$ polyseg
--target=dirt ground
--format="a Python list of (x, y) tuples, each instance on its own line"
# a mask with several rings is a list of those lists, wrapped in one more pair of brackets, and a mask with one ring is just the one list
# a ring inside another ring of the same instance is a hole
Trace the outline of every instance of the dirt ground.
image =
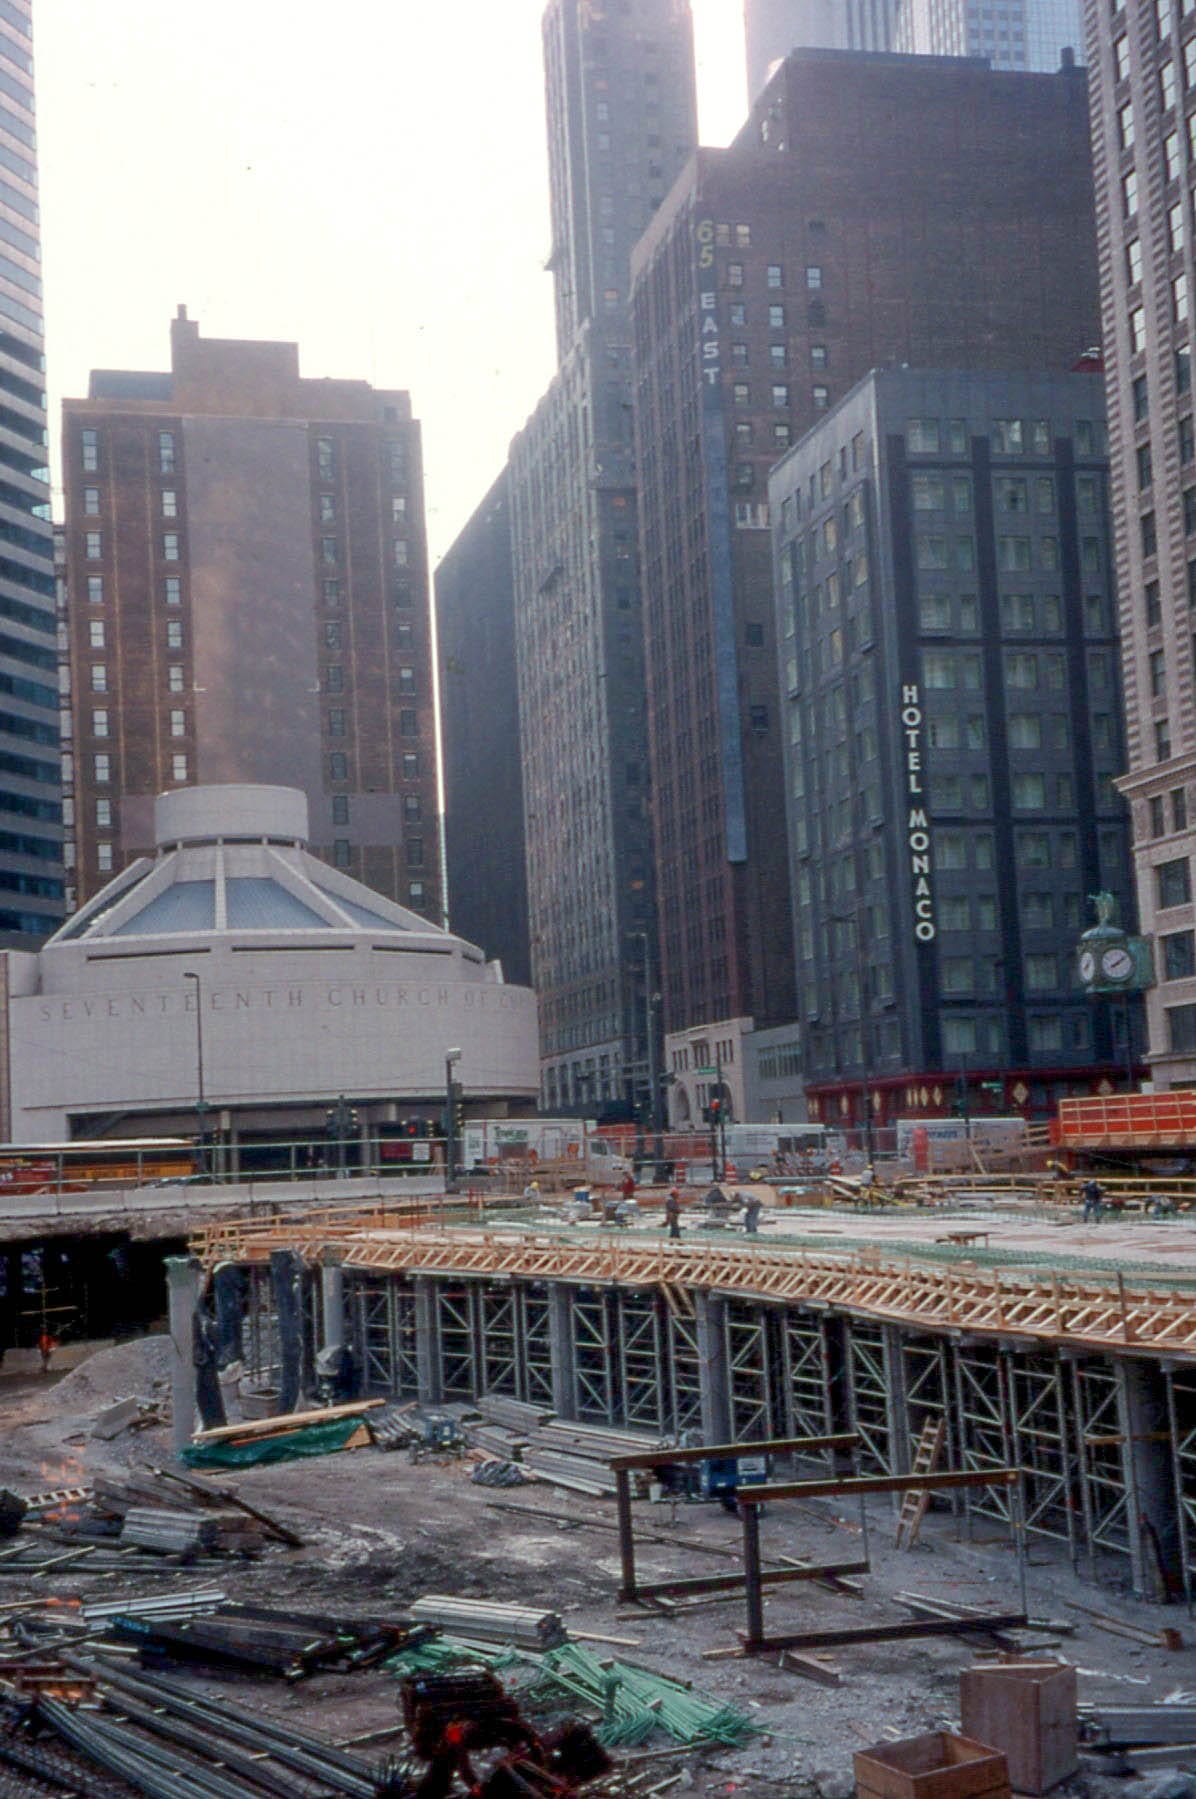
[[(557, 1609), (571, 1632), (626, 1639), (595, 1648), (687, 1681), (706, 1697), (735, 1704), (756, 1716), (760, 1733), (735, 1752), (661, 1758), (662, 1779), (682, 1768), (676, 1792), (846, 1796), (853, 1788), (851, 1752), (883, 1738), (935, 1729), (958, 1719), (958, 1674), (974, 1657), (965, 1640), (945, 1638), (847, 1647), (832, 1652), (843, 1685), (829, 1689), (755, 1659), (703, 1659), (703, 1651), (733, 1647), (742, 1619), (741, 1598), (671, 1617), (619, 1607), (614, 1505), (538, 1484), (496, 1493), (470, 1483), (468, 1463), (412, 1464), (404, 1454), (365, 1449), (236, 1474), (236, 1489), (295, 1528), (306, 1539), (303, 1550), (273, 1549), (258, 1562), (203, 1562), (177, 1573), (179, 1590), (217, 1583), (231, 1597), (354, 1613), (398, 1612), (425, 1591), (484, 1596)], [(1101, 1587), (1075, 1577), (1061, 1546), (1035, 1542), (1029, 1574), (1030, 1616), (1075, 1627), (1073, 1632), (1035, 1631), (1033, 1641), (1053, 1644), (1080, 1669), (1080, 1700), (1137, 1704), (1196, 1687), (1196, 1628), (1183, 1612), (1137, 1603), (1124, 1589), (1125, 1569), (1113, 1562)], [(162, 1462), (170, 1453), (165, 1425), (102, 1444), (87, 1435), (91, 1414), (114, 1398), (164, 1390), (166, 1341), (152, 1338), (104, 1352), (59, 1381), (0, 1383), (0, 1482), (26, 1493), (85, 1480), (99, 1469)], [(863, 1597), (847, 1597), (805, 1584), (775, 1590), (766, 1610), (770, 1629), (828, 1628), (908, 1619), (892, 1596), (902, 1589), (997, 1610), (1016, 1609), (1016, 1563), (997, 1522), (978, 1521), (973, 1543), (948, 1512), (928, 1514), (919, 1544), (909, 1552), (893, 1548), (893, 1512), (879, 1499), (870, 1513), (871, 1572), (858, 1578)], [(276, 1681), (237, 1680), (239, 1702), (295, 1716), (337, 1741), (389, 1728), (397, 1718), (397, 1684), (389, 1674), (321, 1675), (292, 1688)], [(832, 1562), (857, 1560), (862, 1549), (857, 1511), (838, 1519), (833, 1502), (774, 1505), (762, 1524), (765, 1552)], [(715, 1506), (638, 1502), (637, 1529), (734, 1550), (739, 1543), (739, 1523)], [(638, 1555), (644, 1579), (729, 1570), (735, 1562), (645, 1540)], [(1068, 1601), (1159, 1631), (1163, 1623), (1180, 1626), (1186, 1645), (1179, 1652), (1140, 1645), (1107, 1632)], [(67, 1573), (50, 1590), (60, 1597), (168, 1591), (176, 1580), (116, 1581)], [(1164, 1789), (1159, 1779), (1124, 1781), (1086, 1772), (1069, 1789), (1101, 1799), (1115, 1791), (1131, 1799)], [(9, 1577), (0, 1589), (0, 1607), (47, 1591), (44, 1583)]]

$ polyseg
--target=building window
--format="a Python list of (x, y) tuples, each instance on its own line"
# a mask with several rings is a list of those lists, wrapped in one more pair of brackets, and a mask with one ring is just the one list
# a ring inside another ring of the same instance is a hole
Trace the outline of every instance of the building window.
[(910, 419), (907, 425), (907, 447), (910, 453), (927, 454), (938, 454), (940, 449), (940, 434), (939, 421), (935, 419)]
[(333, 478), (335, 471), (334, 448), (332, 440), (325, 438), (319, 438), (316, 443), (317, 459), (317, 470), (319, 477), (322, 481), (329, 481)]
[(85, 555), (88, 560), (101, 560), (103, 555), (102, 542), (102, 533), (98, 531), (90, 531), (85, 534)]
[(1036, 992), (1055, 991), (1059, 984), (1058, 962), (1056, 956), (1045, 954), (1030, 954), (1025, 957), (1025, 977), (1027, 990)]
[(181, 604), (181, 579), (177, 577), (165, 577), (164, 582), (164, 599), (166, 604), (170, 606), (177, 606)]
[(1148, 659), (1150, 692), (1153, 698), (1164, 697), (1166, 689), (1166, 664), (1165, 653), (1161, 648), (1151, 652)]
[(104, 829), (110, 829), (112, 824), (112, 801), (107, 798), (100, 798), (95, 801), (95, 820), (97, 828)]
[(1187, 792), (1185, 788), (1178, 788), (1171, 791), (1170, 795), (1172, 814), (1172, 827), (1175, 832), (1186, 830), (1188, 821)]
[(772, 406), (777, 409), (787, 409), (789, 402), (789, 390), (786, 384), (773, 384), (771, 389), (772, 401)]
[(184, 689), (184, 670), (182, 665), (172, 664), (168, 666), (168, 691), (172, 693), (182, 693)]
[(100, 499), (98, 487), (86, 487), (83, 492), (83, 511), (86, 516), (98, 516), (100, 512)]
[(107, 692), (108, 688), (106, 664), (95, 663), (90, 666), (90, 686), (92, 692)]
[(1189, 297), (1188, 278), (1186, 273), (1180, 273), (1174, 277), (1171, 283), (1173, 322), (1180, 323), (1186, 321), (1189, 315)]
[(340, 621), (326, 621), (323, 630), (325, 648), (334, 651), (339, 651), (342, 644), (342, 629)]
[(332, 821), (334, 825), (349, 825), (349, 796), (344, 794), (334, 794), (332, 800)]
[(811, 396), (814, 410), (819, 411), (828, 410), (830, 403), (829, 389), (824, 385), (817, 384), (812, 387)]
[(406, 840), (405, 847), (407, 865), (411, 867), (422, 867), (424, 863), (424, 842), (422, 837), (411, 837)]
[(319, 498), (319, 519), (321, 523), (331, 523), (335, 521), (336, 514), (334, 497), (329, 494), (321, 494)]
[(103, 620), (91, 620), (88, 627), (89, 631), (89, 647), (94, 650), (102, 650), (105, 646), (105, 628)]
[(179, 537), (177, 533), (169, 532), (163, 535), (162, 543), (163, 547), (162, 551), (164, 560), (179, 561)]
[(1015, 808), (1021, 810), (1044, 810), (1046, 798), (1045, 787), (1045, 777), (1038, 773), (1017, 773), (1012, 776), (1011, 786), (1012, 802)]
[(1142, 551), (1143, 557), (1153, 557), (1157, 551), (1157, 541), (1154, 511), (1142, 515), (1140, 522), (1140, 528)]
[(339, 559), (338, 544), (337, 538), (333, 536), (324, 536), (321, 540), (321, 551), (322, 559), (325, 564), (335, 566)]
[(1162, 796), (1153, 796), (1148, 803), (1149, 831), (1152, 840), (1157, 840), (1166, 834), (1166, 827), (1164, 805)]
[(1123, 213), (1127, 219), (1135, 216), (1138, 209), (1138, 179), (1136, 171), (1130, 170), (1122, 179)]
[(92, 708), (92, 734), (98, 738), (107, 738), (109, 734), (109, 712), (107, 708)]
[(330, 753), (329, 760), (329, 779), (336, 781), (343, 781), (347, 779), (347, 754), (341, 750)]
[(331, 664), (326, 668), (325, 679), (325, 690), (330, 693), (338, 694), (344, 691), (344, 673), (343, 666), (339, 664)]
[(398, 671), (398, 689), (401, 694), (414, 694), (416, 690), (416, 670), (410, 666), (401, 666)]
[(1187, 858), (1179, 858), (1157, 865), (1155, 870), (1157, 906), (1162, 910), (1189, 903), (1191, 899), (1190, 867)]
[(183, 649), (183, 628), (180, 620), (168, 620), (166, 627), (166, 644), (169, 649)]
[(726, 274), (727, 286), (733, 289), (741, 289), (744, 284), (744, 264), (736, 262), (727, 264)]
[(417, 794), (405, 794), (403, 802), (403, 812), (405, 824), (419, 824), (422, 819), (422, 806), (421, 797)]
[(186, 753), (174, 753), (171, 758), (171, 778), (176, 783), (186, 782), (188, 775), (188, 761)]
[[(404, 780), (417, 780), (420, 776), (420, 758), (418, 752), (405, 752), (402, 756), (402, 775)], [(415, 734), (414, 729), (410, 732), (405, 734)], [(407, 716), (414, 717), (413, 713)]]
[(1126, 102), (1117, 112), (1119, 146), (1123, 150), (1133, 147), (1135, 137), (1133, 107), (1131, 102)]
[(101, 872), (111, 872), (113, 865), (113, 846), (111, 842), (106, 841), (96, 844), (97, 869)]
[(1152, 463), (1151, 450), (1149, 444), (1143, 444), (1138, 447), (1136, 453), (1136, 466), (1137, 482), (1139, 490), (1149, 487), (1152, 483)]
[(1113, 60), (1115, 81), (1125, 80), (1129, 73), (1129, 56), (1128, 35), (1123, 33), (1113, 43)]
[(1176, 91), (1176, 73), (1174, 64), (1168, 57), (1159, 70), (1160, 109), (1165, 112), (1169, 110), (1175, 105)]
[[(784, 286), (783, 268), (779, 265), (768, 265), (766, 272), (766, 284), (769, 289), (777, 290)], [(807, 286), (821, 285), (821, 270), (817, 271), (818, 275), (817, 283), (812, 282), (809, 278), (812, 271), (807, 270)]]
[(425, 884), (421, 881), (411, 881), (408, 886), (408, 897), (410, 906), (414, 909), (421, 910), (425, 904)]
[(1165, 1008), (1168, 1029), (1169, 1047), (1171, 1051), (1179, 1053), (1191, 1053), (1196, 1050), (1196, 1004)]
[(1137, 306), (1131, 309), (1129, 316), (1129, 335), (1131, 354), (1141, 353), (1145, 348), (1146, 334), (1145, 312), (1143, 306)]
[(1164, 980), (1170, 981), (1191, 978), (1196, 972), (1196, 933), (1188, 930), (1164, 935), (1161, 939), (1163, 954)]
[(403, 568), (407, 567), (409, 562), (409, 550), (408, 541), (404, 538), (393, 539), (393, 558), (395, 566)]
[(1163, 762), (1169, 759), (1171, 755), (1171, 744), (1169, 720), (1163, 719), (1155, 722), (1154, 727), (1155, 749), (1156, 761)]
[(1142, 267), (1142, 247), (1140, 239), (1135, 238), (1128, 243), (1125, 250), (1127, 269), (1127, 277), (1130, 285), (1136, 285), (1141, 281)]
[(173, 518), (177, 517), (177, 498), (176, 491), (172, 489), (163, 489), (161, 495), (162, 513), (164, 517)]
[(110, 782), (111, 776), (111, 759), (108, 753), (103, 752), (93, 755), (93, 779), (96, 784), (106, 784)]
[(173, 433), (164, 431), (158, 433), (159, 465), (159, 473), (164, 474), (173, 474), (175, 470), (175, 441)]
[(87, 594), (88, 602), (92, 604), (99, 604), (103, 602), (104, 596), (103, 577), (99, 575), (89, 575), (87, 579)]
[(170, 735), (174, 737), (183, 737), (186, 733), (185, 715), (182, 709), (171, 709), (169, 716)]
[(84, 429), (81, 433), (81, 466), (85, 472), (92, 472), (97, 470), (99, 465), (98, 458), (99, 447), (98, 432), (93, 429)]
[(329, 709), (328, 716), (328, 727), (329, 735), (335, 737), (341, 737), (345, 735), (346, 725), (346, 716), (344, 710), (340, 708)]
[(328, 578), (323, 580), (323, 596), (325, 605), (331, 607), (339, 607), (341, 603), (342, 593), (340, 580), (336, 578)]
[(351, 854), (349, 841), (339, 838), (334, 840), (334, 863), (336, 867), (344, 869), (349, 867)]

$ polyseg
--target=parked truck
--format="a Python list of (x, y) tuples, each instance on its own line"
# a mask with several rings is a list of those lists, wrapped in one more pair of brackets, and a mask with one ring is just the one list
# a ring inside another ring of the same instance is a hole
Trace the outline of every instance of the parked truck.
[(598, 1132), (593, 1120), (537, 1118), (520, 1120), (498, 1119), (465, 1121), (462, 1137), (462, 1159), (467, 1172), (478, 1175), (503, 1172), (504, 1167), (516, 1168), (530, 1180), (540, 1168), (556, 1182), (575, 1173), (577, 1184), (618, 1185), (631, 1170), (631, 1162)]

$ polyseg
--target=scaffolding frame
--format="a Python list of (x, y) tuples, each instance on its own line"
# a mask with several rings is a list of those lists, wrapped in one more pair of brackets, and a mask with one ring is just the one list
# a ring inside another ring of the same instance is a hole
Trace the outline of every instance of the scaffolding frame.
[(659, 1431), (664, 1429), (667, 1421), (666, 1364), (660, 1297), (646, 1289), (620, 1289), (617, 1295), (617, 1339), (622, 1421), (627, 1426)]
[(770, 1376), (771, 1366), (767, 1309), (760, 1305), (733, 1299), (726, 1303), (723, 1318), (731, 1434), (737, 1442), (774, 1438)]
[(850, 1427), (860, 1440), (859, 1466), (863, 1470), (879, 1474), (893, 1474), (889, 1395), (891, 1388), (887, 1338), (883, 1326), (853, 1319), (847, 1323), (847, 1359)]
[(578, 1420), (610, 1425), (616, 1423), (616, 1367), (609, 1296), (606, 1290), (579, 1288), (574, 1290), (570, 1307)]
[[(785, 1429), (793, 1437), (816, 1438), (833, 1434), (833, 1411), (830, 1386), (830, 1357), (823, 1314), (803, 1308), (788, 1308), (781, 1311), (779, 1322)], [(830, 1460), (831, 1451), (814, 1452), (819, 1459)]]
[(1196, 1369), (1171, 1367), (1165, 1369), (1182, 1576), (1185, 1599), (1190, 1612), (1196, 1590)]

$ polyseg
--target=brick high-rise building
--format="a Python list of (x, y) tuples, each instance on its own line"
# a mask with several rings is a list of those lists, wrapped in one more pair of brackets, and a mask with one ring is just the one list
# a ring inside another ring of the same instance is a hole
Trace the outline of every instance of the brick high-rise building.
[(893, 47), (900, 52), (941, 55), (984, 56), (998, 69), (1050, 72), (1059, 68), (1065, 51), (1080, 55), (1083, 38), (1083, 0), (985, 0), (983, 7), (974, 0), (899, 0)]
[(64, 912), (54, 568), (49, 499), (31, 0), (9, 0), (0, 13), (0, 314), (0, 937), (48, 934), (56, 928)]
[(1196, 641), (1192, 638), (1196, 594), (1196, 434), (1192, 386), (1193, 226), (1191, 181), (1196, 170), (1196, 11), (1187, 0), (1128, 0), (1089, 6), (1087, 13), (1113, 503), (1126, 709), (1128, 772), (1120, 785), (1131, 803), (1141, 928), (1155, 938), (1157, 984), (1147, 995), (1149, 1057), (1158, 1086), (1189, 1086), (1196, 1082), (1196, 913), (1192, 870), (1196, 852)]
[(641, 559), (663, 991), (668, 1058), (719, 1055), (738, 1106), (742, 1036), (794, 1017), (773, 619), (767, 476), (770, 464), (870, 368), (892, 364), (979, 369), (1066, 369), (1099, 333), (1084, 76), (997, 74), (971, 61), (812, 51), (795, 52), (769, 85), (731, 148), (699, 152), (636, 249), (633, 272)]
[(441, 892), (429, 606), (419, 430), (405, 392), (378, 391), (360, 381), (300, 379), (295, 344), (206, 339), (182, 309), (172, 325), (169, 373), (95, 372), (87, 399), (64, 404), (64, 452), (79, 898), (84, 899), (131, 858), (153, 850), (153, 796), (173, 786), (230, 782), (302, 786), (311, 808), (313, 849), (391, 898), (439, 920)]
[(631, 249), (695, 148), (697, 122), (689, 0), (637, 0), (634, 6), (550, 0), (544, 24), (559, 374), (510, 450), (510, 484), (516, 638), (533, 983), (540, 997), (543, 1102), (552, 1110), (593, 1112), (647, 1101), (656, 955), (648, 801), (627, 298)]
[(767, 84), (774, 66), (796, 48), (822, 48), (876, 51), (891, 49), (900, 0), (743, 0), (749, 93), (753, 102)]

